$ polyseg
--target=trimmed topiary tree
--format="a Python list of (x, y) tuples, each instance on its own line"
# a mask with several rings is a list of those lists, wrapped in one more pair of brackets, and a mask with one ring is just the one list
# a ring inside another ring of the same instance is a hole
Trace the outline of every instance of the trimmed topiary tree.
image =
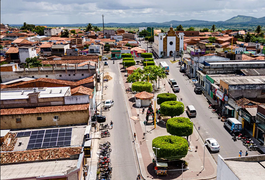
[(140, 62), (145, 63), (145, 61), (154, 61), (154, 59), (152, 58), (146, 58), (144, 59)]
[(132, 66), (136, 64), (134, 60), (125, 60), (127, 61), (123, 61), (123, 63), (124, 67), (128, 67)]
[(154, 152), (158, 159), (159, 158), (160, 158), (168, 160), (177, 160), (182, 158), (186, 156), (188, 151), (188, 144), (187, 140), (181, 137), (177, 136), (167, 135), (169, 136), (160, 136), (152, 140), (152, 147), (160, 148), (160, 150), (153, 149)]
[(141, 53), (141, 57), (144, 58), (153, 58), (153, 54), (151, 53)]
[(144, 91), (148, 92), (152, 92), (153, 88), (152, 90), (152, 83), (147, 82), (143, 81), (139, 81), (141, 82), (134, 82), (132, 85), (132, 91), (140, 92)]
[(132, 58), (123, 58), (123, 61), (131, 60), (135, 60)]
[(150, 66), (155, 65), (155, 62), (153, 61), (147, 61), (143, 62), (143, 65), (146, 66)]
[(160, 104), (166, 101), (176, 101), (177, 97), (175, 94), (171, 93), (160, 93), (162, 94), (158, 94), (157, 97), (157, 103)]
[(172, 118), (168, 120), (167, 119), (166, 129), (167, 127), (167, 132), (173, 135), (180, 136), (188, 136), (192, 134), (193, 132), (193, 122), (191, 122), (189, 118), (183, 117), (174, 117), (176, 118)]
[(182, 102), (176, 101), (167, 101), (163, 102), (160, 106), (161, 114), (162, 114), (166, 116), (170, 116), (172, 117), (181, 115), (184, 111), (184, 104)]
[(132, 54), (128, 53), (124, 53), (120, 56), (122, 56), (122, 58), (132, 58)]

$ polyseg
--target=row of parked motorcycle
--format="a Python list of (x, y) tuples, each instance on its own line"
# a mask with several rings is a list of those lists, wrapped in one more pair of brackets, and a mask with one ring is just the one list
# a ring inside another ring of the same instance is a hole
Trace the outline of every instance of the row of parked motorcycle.
[(99, 175), (98, 179), (103, 180), (107, 180), (111, 179), (112, 175), (112, 169), (111, 165), (110, 154), (112, 150), (111, 147), (111, 143), (109, 142), (105, 142), (107, 143), (100, 144), (99, 147), (100, 151), (99, 154), (98, 167), (98, 171)]
[(258, 147), (250, 137), (244, 136), (244, 135), (240, 133), (238, 136), (236, 136), (234, 135), (233, 139), (234, 141), (239, 140), (241, 140), (244, 146), (250, 151), (257, 151), (258, 149)]

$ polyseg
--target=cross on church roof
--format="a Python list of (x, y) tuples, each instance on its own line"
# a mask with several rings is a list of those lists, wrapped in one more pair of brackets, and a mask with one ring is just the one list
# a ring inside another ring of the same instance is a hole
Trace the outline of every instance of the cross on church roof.
[(172, 24), (171, 22), (171, 26), (172, 28)]

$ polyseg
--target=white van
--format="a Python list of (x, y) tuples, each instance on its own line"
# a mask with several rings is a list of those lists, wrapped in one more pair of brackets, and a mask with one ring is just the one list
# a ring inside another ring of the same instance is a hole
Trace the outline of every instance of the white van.
[(192, 105), (188, 105), (187, 107), (186, 105), (186, 110), (189, 117), (196, 117), (196, 110), (194, 106)]
[(242, 130), (242, 123), (240, 122), (235, 118), (228, 118), (224, 124), (224, 127), (227, 128), (230, 133), (232, 133), (234, 131), (235, 133), (243, 131)]

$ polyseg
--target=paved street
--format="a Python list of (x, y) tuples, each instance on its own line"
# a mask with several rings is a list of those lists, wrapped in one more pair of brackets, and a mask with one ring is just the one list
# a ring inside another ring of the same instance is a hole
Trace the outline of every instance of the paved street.
[[(247, 150), (245, 146), (242, 145), (242, 141), (238, 141), (234, 142), (230, 134), (226, 130), (223, 126), (223, 122), (219, 119), (216, 113), (212, 113), (211, 109), (208, 109), (209, 104), (207, 102), (206, 98), (202, 95), (196, 95), (193, 90), (194, 88), (192, 84), (190, 79), (179, 72), (179, 67), (178, 63), (172, 63), (168, 60), (172, 60), (174, 58), (170, 58), (166, 59), (160, 59), (156, 61), (158, 62), (163, 61), (167, 62), (170, 68), (170, 72), (167, 79), (171, 78), (175, 78), (177, 82), (180, 87), (180, 93), (175, 93), (178, 97), (183, 99), (184, 106), (190, 105), (194, 105), (197, 111), (197, 117), (192, 119), (197, 129), (200, 125), (200, 133), (203, 139), (205, 139), (209, 137), (213, 137), (217, 140), (221, 147), (220, 153), (222, 157), (237, 157), (240, 149), (244, 152)], [(212, 154), (216, 161), (217, 161), (218, 156), (217, 152)], [(248, 153), (251, 155), (259, 153), (256, 151), (252, 151)], [(168, 85), (168, 83), (165, 84)]]
[(118, 61), (116, 61), (114, 65), (112, 62), (114, 61), (109, 61), (109, 67), (105, 67), (105, 72), (109, 72), (109, 74), (113, 79), (106, 83), (109, 87), (105, 90), (104, 88), (104, 100), (109, 99), (114, 99), (114, 106), (108, 111), (103, 111), (103, 115), (105, 115), (109, 124), (112, 119), (113, 123), (113, 130), (110, 130), (111, 136), (108, 138), (101, 138), (101, 143), (107, 140), (111, 142), (111, 146), (112, 150), (111, 155), (111, 159), (113, 171), (112, 179), (121, 180), (125, 177), (128, 179), (135, 179), (137, 175), (137, 160), (135, 156), (135, 150), (133, 147), (131, 129), (129, 122), (127, 109), (125, 100), (124, 95), (125, 90), (122, 87), (122, 80), (120, 80), (120, 74), (118, 66)]

